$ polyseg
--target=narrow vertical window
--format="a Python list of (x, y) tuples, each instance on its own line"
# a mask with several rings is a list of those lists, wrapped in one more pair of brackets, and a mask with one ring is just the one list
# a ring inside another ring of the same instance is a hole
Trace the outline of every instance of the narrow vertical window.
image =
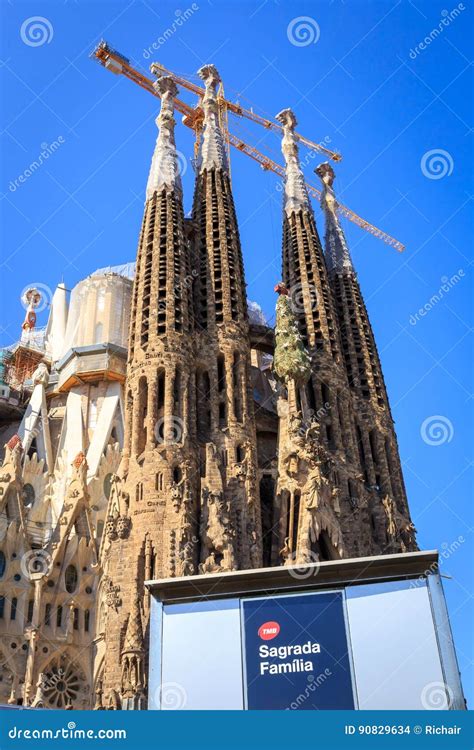
[(240, 368), (240, 354), (235, 351), (233, 361), (232, 375), (234, 395), (234, 409), (235, 417), (238, 422), (242, 422), (242, 400), (241, 391)]

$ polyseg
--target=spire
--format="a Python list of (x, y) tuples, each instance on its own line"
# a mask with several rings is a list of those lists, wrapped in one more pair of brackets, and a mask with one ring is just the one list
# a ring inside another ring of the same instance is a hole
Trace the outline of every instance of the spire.
[(64, 352), (64, 347), (67, 317), (67, 304), (66, 287), (62, 281), (58, 285), (53, 295), (47, 327), (46, 334), (47, 349), (51, 356), (53, 362), (59, 361)]
[(146, 193), (146, 200), (150, 199), (156, 191), (166, 188), (173, 190), (182, 190), (174, 133), (175, 122), (174, 115), (174, 99), (178, 92), (176, 85), (171, 77), (163, 76), (156, 81), (155, 86), (161, 97), (161, 111), (155, 122), (159, 129), (147, 184)]
[(326, 221), (325, 254), (327, 264), (329, 271), (353, 271), (353, 266), (343, 230), (342, 229), (337, 212), (338, 205), (333, 188), (333, 182), (335, 178), (334, 171), (329, 163), (326, 162), (319, 165), (314, 171), (320, 178), (323, 184), (323, 189), (321, 199), (321, 205), (324, 212)]
[(205, 84), (205, 93), (202, 99), (202, 106), (204, 113), (204, 120), (202, 138), (197, 163), (199, 173), (215, 168), (228, 172), (227, 156), (224, 138), (219, 125), (217, 94), (217, 87), (221, 80), (218, 72), (214, 65), (205, 65), (197, 72)]
[(282, 124), (283, 128), (282, 151), (285, 159), (286, 167), (284, 209), (288, 217), (293, 212), (302, 209), (310, 209), (311, 206), (306, 188), (304, 176), (299, 161), (298, 147), (296, 138), (295, 129), (297, 121), (295, 116), (291, 109), (285, 109), (276, 115), (276, 119)]
[(126, 632), (123, 645), (122, 654), (132, 652), (139, 652), (143, 651), (143, 632), (140, 608), (140, 602), (137, 594), (134, 599), (131, 612), (128, 620)]

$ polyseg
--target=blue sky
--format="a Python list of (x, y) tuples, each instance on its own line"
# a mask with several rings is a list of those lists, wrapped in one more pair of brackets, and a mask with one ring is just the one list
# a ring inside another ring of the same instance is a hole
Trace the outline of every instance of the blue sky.
[[(295, 110), (301, 132), (316, 142), (328, 138), (331, 147), (343, 154), (335, 185), (340, 201), (407, 245), (403, 255), (346, 221), (345, 227), (380, 351), (397, 430), (410, 504), (421, 548), (440, 548), (447, 556), (442, 565), (448, 602), (466, 692), (472, 705), (472, 486), (470, 477), (472, 412), (470, 345), (472, 282), (470, 200), (472, 166), (470, 77), (468, 36), (472, 31), (472, 13), (468, 4), (439, 1), (362, 2), (358, 0), (222, 2), (143, 2), (18, 2), (4, 0), (0, 75), (2, 83), (2, 224), (1, 345), (16, 341), (24, 313), (19, 298), (24, 286), (42, 284), (52, 289), (63, 278), (68, 288), (97, 267), (134, 260), (143, 207), (145, 185), (155, 137), (158, 101), (137, 86), (106, 71), (88, 57), (95, 44), (103, 37), (145, 73), (154, 59), (189, 77), (205, 62), (214, 62), (222, 76), (227, 96), (270, 117), (288, 105)], [(232, 179), (241, 233), (250, 298), (259, 301), (269, 319), (274, 315), (273, 285), (280, 279), (281, 201), (277, 178), (241, 154), (232, 153)], [(231, 121), (231, 130), (277, 160), (281, 160), (278, 137), (244, 121)], [(176, 135), (178, 148), (185, 156), (185, 209), (192, 203), (192, 133), (179, 123)], [(45, 146), (55, 141), (59, 144), (42, 166), (26, 179), (19, 180)], [(45, 37), (29, 36), (27, 19), (41, 15)], [(310, 181), (319, 183), (312, 170), (320, 160), (315, 158), (304, 167)], [(319, 205), (315, 211), (322, 232)]]

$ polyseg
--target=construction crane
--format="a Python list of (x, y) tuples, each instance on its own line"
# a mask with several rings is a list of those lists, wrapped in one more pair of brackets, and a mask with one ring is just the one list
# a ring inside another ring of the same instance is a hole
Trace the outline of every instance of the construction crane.
[[(123, 75), (156, 97), (160, 98), (152, 80), (134, 68), (129, 60), (102, 40), (92, 53), (92, 57), (107, 69), (118, 75)], [(265, 170), (271, 171), (283, 178), (285, 177), (285, 168), (226, 129), (225, 136), (229, 144), (255, 161)], [(405, 245), (362, 218), (345, 206), (338, 203), (339, 213), (366, 231), (400, 252), (404, 251)], [(202, 129), (203, 112), (200, 106), (192, 107), (180, 99), (175, 97), (175, 108), (183, 115), (182, 122), (196, 133), (197, 143)], [(220, 99), (224, 118), (229, 110), (239, 116), (245, 117), (271, 130), (281, 132), (281, 126), (227, 100), (221, 94)], [(205, 89), (182, 77), (173, 73), (157, 63), (153, 63), (150, 70), (157, 75), (169, 75), (178, 84), (202, 98)], [(320, 144), (316, 144), (298, 133), (299, 141), (312, 149), (322, 152), (335, 161), (340, 161), (342, 157), (338, 154), (330, 151)], [(320, 200), (322, 192), (309, 183), (305, 183), (311, 196)]]
[[(261, 125), (265, 128), (282, 134), (283, 130), (282, 126), (275, 122), (267, 119), (259, 115), (252, 110), (246, 109), (240, 105), (224, 99), (225, 106), (227, 110), (238, 116), (246, 118), (256, 123)], [(189, 81), (185, 78), (177, 75), (167, 69), (159, 63), (152, 63), (149, 70), (156, 76), (168, 75), (172, 77), (178, 85), (191, 91), (201, 97), (204, 93), (204, 89)], [(295, 134), (298, 140), (309, 148), (322, 153), (327, 157), (336, 162), (341, 161), (343, 157), (339, 153), (331, 151), (321, 144), (314, 142), (295, 132)]]

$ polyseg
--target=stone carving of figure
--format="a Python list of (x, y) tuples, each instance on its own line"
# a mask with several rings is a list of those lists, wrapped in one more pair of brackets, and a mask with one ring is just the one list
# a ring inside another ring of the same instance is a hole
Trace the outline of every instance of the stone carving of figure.
[(320, 469), (318, 464), (314, 464), (309, 471), (306, 484), (305, 501), (306, 508), (311, 510), (318, 508), (320, 503), (321, 483), (322, 481)]
[(286, 471), (287, 475), (291, 478), (296, 478), (299, 473), (299, 459), (297, 453), (293, 452), (288, 455), (286, 459)]
[(416, 549), (416, 541), (415, 539), (416, 529), (412, 521), (401, 525), (400, 530), (400, 536), (402, 547), (402, 552), (410, 551)]
[(204, 488), (200, 535), (201, 539), (201, 572), (209, 572), (209, 566), (217, 565), (220, 571), (231, 570), (235, 568), (235, 559), (233, 545), (233, 535), (231, 529), (229, 510), (229, 504), (224, 498), (222, 491), (216, 492), (209, 491)]
[(195, 571), (194, 558), (194, 553), (195, 545), (193, 539), (188, 536), (184, 531), (180, 546), (180, 550), (178, 554), (178, 557), (180, 561), (180, 575), (184, 576), (193, 575)]
[(172, 483), (170, 492), (172, 505), (175, 511), (179, 512), (182, 504), (183, 498), (183, 493), (184, 487), (182, 481), (178, 483), (174, 482)]
[(289, 537), (286, 537), (285, 539), (283, 548), (280, 551), (280, 556), (283, 563), (285, 564), (291, 554), (291, 552), (289, 544)]
[(38, 681), (36, 687), (36, 692), (33, 700), (31, 706), (33, 708), (43, 708), (44, 706), (45, 697), (44, 692), (47, 687), (47, 680), (45, 672), (41, 672), (38, 677)]
[(387, 525), (386, 527), (389, 538), (392, 540), (396, 537), (397, 529), (395, 519), (394, 506), (393, 501), (387, 494), (382, 502), (387, 519)]

